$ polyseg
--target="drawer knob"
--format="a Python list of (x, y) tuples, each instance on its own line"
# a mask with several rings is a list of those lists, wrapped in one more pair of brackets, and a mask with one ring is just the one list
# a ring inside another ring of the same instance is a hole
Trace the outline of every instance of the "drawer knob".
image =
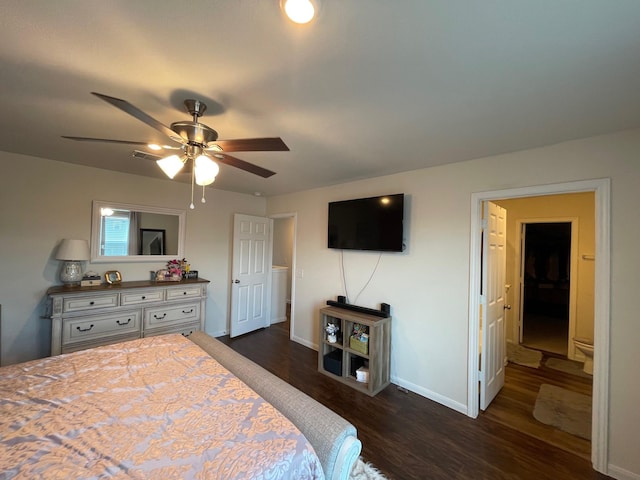
[(130, 318), (125, 322), (121, 322), (120, 320), (116, 320), (116, 323), (121, 326), (127, 325), (131, 322), (131, 318)]
[(146, 299), (146, 296), (142, 296), (141, 299), (144, 300)]
[(183, 295), (187, 295), (187, 294), (186, 290), (184, 293), (183, 291)]
[(91, 324), (88, 328), (82, 329), (79, 325), (77, 328), (78, 331), (81, 332), (86, 332), (91, 330), (94, 326), (94, 324)]
[(164, 319), (165, 318), (167, 314), (165, 313), (161, 316), (157, 316), (159, 315), (154, 314), (154, 318), (158, 320)]
[(183, 310), (182, 313), (184, 314), (188, 314), (193, 313), (194, 309), (192, 308), (191, 310), (187, 311)]
[(93, 305), (96, 303), (94, 301), (90, 301), (89, 304), (89, 305)]

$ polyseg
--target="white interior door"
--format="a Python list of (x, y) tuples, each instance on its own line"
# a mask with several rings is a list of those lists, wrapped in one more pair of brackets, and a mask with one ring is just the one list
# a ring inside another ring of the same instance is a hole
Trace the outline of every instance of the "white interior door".
[(268, 326), (271, 292), (271, 259), (272, 253), (271, 220), (267, 218), (240, 214), (234, 214), (234, 221), (231, 306), (230, 337), (234, 337), (261, 328)]
[(491, 202), (485, 202), (484, 206), (483, 237), (481, 315), (482, 349), (481, 353), (480, 384), (480, 409), (485, 410), (504, 385), (505, 369), (505, 288), (506, 266), (506, 227), (507, 213), (505, 209)]

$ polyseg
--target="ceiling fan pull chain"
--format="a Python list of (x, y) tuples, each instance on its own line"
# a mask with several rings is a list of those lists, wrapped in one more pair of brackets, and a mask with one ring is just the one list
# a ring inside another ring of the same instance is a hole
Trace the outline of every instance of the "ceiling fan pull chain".
[(194, 194), (194, 183), (195, 169), (192, 164), (191, 187), (191, 202), (189, 208), (193, 210), (195, 207), (193, 202)]
[(202, 189), (202, 196), (201, 203), (206, 203), (205, 196), (205, 187), (203, 184)]

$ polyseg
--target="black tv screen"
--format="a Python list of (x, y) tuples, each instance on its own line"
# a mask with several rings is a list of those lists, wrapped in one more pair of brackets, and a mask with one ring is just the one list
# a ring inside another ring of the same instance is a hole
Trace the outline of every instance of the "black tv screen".
[(328, 212), (328, 247), (335, 249), (365, 250), (391, 252), (403, 252), (403, 230), (404, 194), (393, 194), (374, 197), (334, 202), (329, 203)]

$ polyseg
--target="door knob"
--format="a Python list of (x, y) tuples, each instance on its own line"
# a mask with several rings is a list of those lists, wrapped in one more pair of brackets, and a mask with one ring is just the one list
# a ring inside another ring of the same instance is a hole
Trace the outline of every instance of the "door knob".
[(511, 310), (512, 306), (511, 308), (511, 305), (507, 304), (502, 307), (506, 310)]
[(235, 279), (234, 282), (235, 283), (237, 284), (241, 282), (240, 281), (239, 279)]

